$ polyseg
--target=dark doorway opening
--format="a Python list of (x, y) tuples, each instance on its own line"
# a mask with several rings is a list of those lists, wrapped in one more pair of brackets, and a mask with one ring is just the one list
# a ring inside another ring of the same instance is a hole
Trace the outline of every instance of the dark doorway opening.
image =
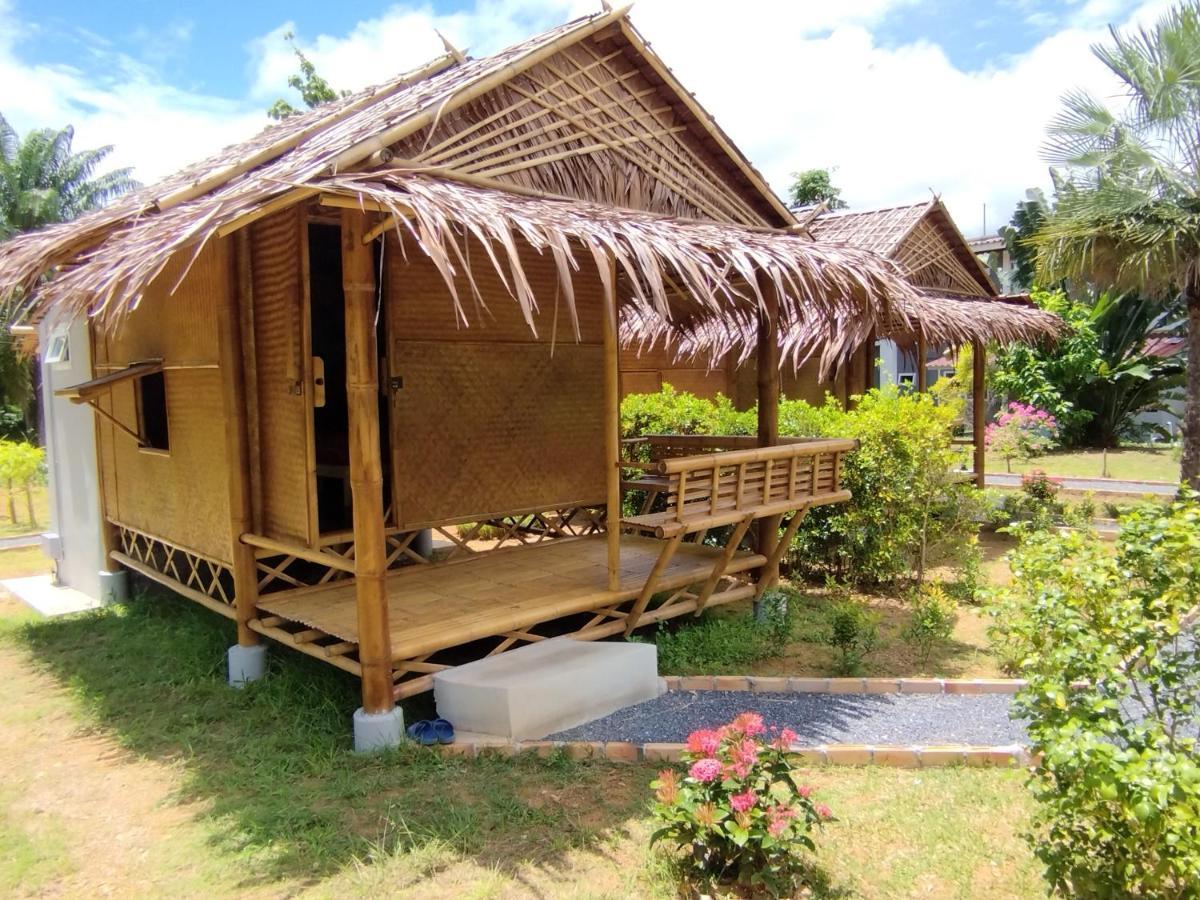
[[(318, 521), (320, 535), (348, 531), (353, 528), (349, 465), (349, 434), (346, 380), (345, 312), (342, 279), (340, 227), (336, 225), (311, 223), (308, 232), (312, 355), (321, 361), (314, 362), (315, 384), (316, 403), (313, 412)], [(381, 392), (380, 417), (381, 454), (384, 461), (384, 498), (390, 498), (390, 434)], [(379, 329), (382, 334), (381, 315)]]

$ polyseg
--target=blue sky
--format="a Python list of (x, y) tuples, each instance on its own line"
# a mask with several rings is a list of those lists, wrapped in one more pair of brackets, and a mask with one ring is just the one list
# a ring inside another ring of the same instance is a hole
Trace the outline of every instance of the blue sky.
[[(1148, 21), (1165, 3), (1130, 0), (850, 0), (782, 3), (765, 0), (638, 0), (631, 15), (635, 24), (779, 190), (785, 189), (790, 171), (811, 166), (837, 166), (836, 178), (855, 207), (919, 200), (931, 189), (944, 194), (966, 232), (980, 231), (984, 203), (996, 225), (1026, 188), (1047, 181), (1037, 148), (1062, 91), (1083, 84), (1103, 94), (1113, 89), (1087, 50), (1110, 22)], [(434, 27), (472, 52), (484, 53), (599, 6), (599, 0), (459, 0), (429, 3), (206, 2), (194, 3), (0, 0), (0, 109), (18, 128), (74, 123), (80, 145), (115, 144), (115, 157), (149, 181), (264, 125), (262, 110), (281, 93), (293, 64), (281, 36), (289, 27), (335, 86), (359, 87), (421, 62), (439, 50)]]

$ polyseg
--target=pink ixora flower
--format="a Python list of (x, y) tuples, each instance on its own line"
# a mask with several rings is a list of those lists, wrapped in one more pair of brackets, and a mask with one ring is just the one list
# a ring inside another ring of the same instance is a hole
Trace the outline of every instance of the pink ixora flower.
[(776, 805), (767, 810), (768, 825), (767, 829), (769, 834), (774, 837), (778, 837), (787, 828), (790, 821), (798, 816), (795, 810), (791, 806)]
[(730, 802), (732, 807), (735, 811), (740, 813), (745, 812), (755, 806), (757, 798), (753, 790), (747, 790), (742, 793), (730, 795)]
[(712, 782), (721, 776), (722, 772), (721, 764), (717, 760), (709, 758), (705, 758), (697, 761), (692, 764), (689, 770), (689, 775), (698, 781), (705, 783)]
[(826, 820), (831, 819), (833, 816), (832, 810), (825, 804), (816, 804), (814, 808), (816, 813), (821, 819)]
[(787, 750), (796, 742), (798, 736), (794, 731), (788, 728), (783, 728), (779, 733), (774, 743), (776, 749)]
[(802, 785), (797, 788), (797, 793), (803, 798), (809, 798), (812, 794), (814, 789), (808, 785)]
[(687, 741), (687, 748), (689, 752), (702, 754), (706, 756), (713, 756), (719, 748), (721, 738), (717, 732), (710, 730), (696, 730), (689, 735)]
[(753, 712), (745, 712), (736, 717), (732, 724), (733, 728), (745, 735), (752, 737), (763, 733), (766, 729), (761, 715)]

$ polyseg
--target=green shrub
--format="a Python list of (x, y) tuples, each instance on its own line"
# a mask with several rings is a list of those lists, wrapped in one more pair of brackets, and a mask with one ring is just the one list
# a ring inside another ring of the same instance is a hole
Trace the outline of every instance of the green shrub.
[(911, 617), (901, 634), (902, 638), (916, 649), (921, 667), (927, 667), (934, 649), (952, 635), (957, 616), (954, 602), (941, 583), (935, 582), (923, 586), (914, 592)]
[[(950, 437), (961, 412), (960, 403), (937, 403), (929, 396), (891, 387), (866, 393), (853, 411), (844, 411), (833, 396), (817, 407), (800, 400), (782, 400), (779, 410), (780, 433), (788, 436), (858, 438), (862, 447), (845, 458), (843, 484), (854, 494), (851, 502), (812, 509), (796, 537), (788, 563), (813, 577), (831, 574), (860, 583), (888, 583), (910, 574), (921, 580), (932, 561), (965, 566), (979, 551), (969, 539), (988, 509), (980, 491), (957, 480), (952, 471), (958, 456)], [(622, 403), (622, 425), (625, 436), (659, 433), (753, 434), (758, 417), (754, 409), (738, 412), (724, 396), (711, 402), (666, 386), (659, 394), (628, 396)]]
[(878, 629), (879, 617), (863, 603), (852, 598), (838, 600), (830, 604), (827, 614), (828, 624), (827, 643), (839, 650), (838, 675), (852, 675), (860, 672), (865, 657), (877, 647), (879, 642)]
[(1065, 895), (1087, 897), (1193, 897), (1200, 882), (1200, 768), (1197, 764), (1197, 727), (1200, 723), (1200, 657), (1193, 637), (1183, 635), (1184, 618), (1200, 599), (1200, 505), (1195, 494), (1166, 508), (1147, 503), (1123, 516), (1114, 554), (1091, 531), (1057, 532), (1017, 526), (1021, 545), (1012, 553), (1013, 584), (997, 591), (992, 634), (1017, 673), (1029, 681), (1014, 701), (1017, 714), (1027, 720), (1032, 750), (1040, 757), (1030, 780), (1038, 809), (1030, 837), (1052, 887)]
[(651, 786), (655, 791), (653, 814), (658, 824), (650, 843), (668, 842), (681, 852), (677, 858), (692, 888), (701, 893), (726, 893), (720, 888), (732, 881), (755, 895), (764, 890), (775, 896), (792, 896), (805, 868), (805, 853), (816, 849), (812, 830), (833, 816), (829, 808), (815, 801), (812, 788), (802, 783), (788, 751), (797, 736), (786, 729), (778, 732), (767, 729), (758, 713), (744, 713), (720, 729), (692, 732), (683, 756), (684, 774), (673, 768), (662, 770)]
[(659, 671), (665, 675), (718, 674), (744, 674), (750, 665), (761, 660), (780, 655), (791, 640), (799, 604), (787, 602), (788, 592), (778, 590), (764, 594), (762, 615), (758, 620), (750, 611), (725, 614), (710, 611), (681, 625), (660, 624), (654, 639), (658, 651)]

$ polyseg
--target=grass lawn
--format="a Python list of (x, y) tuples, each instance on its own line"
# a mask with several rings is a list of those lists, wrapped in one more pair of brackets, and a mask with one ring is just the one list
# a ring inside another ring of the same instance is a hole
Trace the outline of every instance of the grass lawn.
[[(550, 759), (448, 759), (414, 747), (367, 758), (350, 753), (349, 715), (358, 702), (356, 679), (293, 652), (274, 650), (267, 680), (236, 692), (223, 684), (223, 655), (234, 636), (232, 624), (180, 598), (154, 592), (123, 606), (53, 621), (35, 619), (12, 599), (0, 599), (0, 677), (6, 684), (6, 702), (0, 706), (0, 895), (114, 895), (511, 897), (669, 897), (673, 890), (665, 863), (646, 850), (649, 767)], [(1019, 772), (954, 768), (933, 770), (821, 769), (807, 773), (839, 818), (825, 830), (816, 864), (824, 885), (815, 896), (1044, 897), (1038, 867), (1019, 835), (1030, 809)], [(418, 698), (405, 710), (410, 716), (428, 714), (428, 699)]]
[[(1154, 449), (1132, 448), (1109, 451), (1107, 455), (1108, 477), (1119, 480), (1177, 482), (1180, 474), (1180, 460), (1173, 449)], [(1048, 453), (1024, 463), (1014, 460), (1011, 467), (1013, 473), (1023, 473), (1038, 469), (1055, 476), (1099, 478), (1103, 476), (1103, 452), (1099, 450), (1079, 450)], [(986, 463), (988, 472), (1002, 473), (1007, 471), (1005, 460), (996, 454), (988, 453)]]

